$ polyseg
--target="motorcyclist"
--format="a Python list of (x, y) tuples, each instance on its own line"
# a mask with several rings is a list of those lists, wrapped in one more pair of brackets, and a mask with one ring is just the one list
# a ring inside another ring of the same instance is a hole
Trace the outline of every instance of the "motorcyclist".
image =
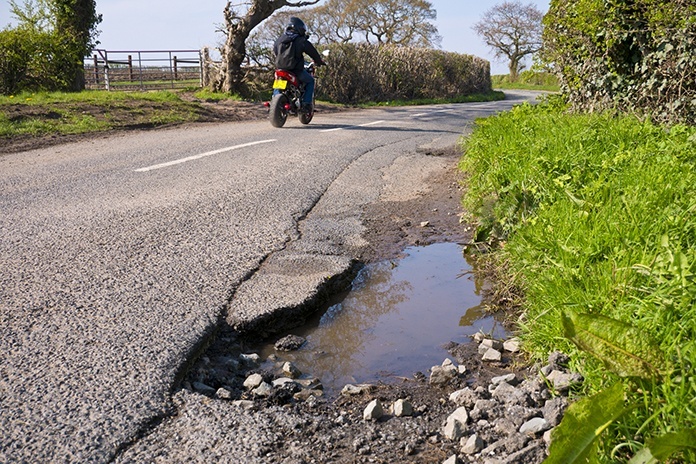
[(305, 53), (311, 57), (317, 67), (326, 64), (316, 49), (308, 40), (308, 36), (305, 24), (302, 20), (296, 17), (291, 17), (286, 27), (285, 31), (276, 41), (273, 48), (276, 68), (292, 72), (296, 75), (300, 82), (305, 83), (305, 91), (301, 111), (307, 113), (311, 113), (315, 83), (313, 76), (304, 69), (304, 55)]

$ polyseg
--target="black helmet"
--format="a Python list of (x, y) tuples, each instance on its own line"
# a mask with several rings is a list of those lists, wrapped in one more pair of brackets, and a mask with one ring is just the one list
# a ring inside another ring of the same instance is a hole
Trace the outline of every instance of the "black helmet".
[(287, 32), (294, 32), (301, 36), (306, 35), (306, 27), (304, 22), (300, 19), (296, 17), (291, 17), (287, 26), (286, 29)]

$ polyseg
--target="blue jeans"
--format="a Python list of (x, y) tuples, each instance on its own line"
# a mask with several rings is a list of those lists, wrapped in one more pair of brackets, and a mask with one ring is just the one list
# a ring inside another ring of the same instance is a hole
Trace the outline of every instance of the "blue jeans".
[(307, 103), (309, 104), (313, 103), (313, 97), (315, 86), (315, 80), (313, 76), (305, 70), (303, 68), (302, 72), (298, 73), (297, 76), (300, 81), (305, 84), (305, 91), (303, 101), (303, 103)]

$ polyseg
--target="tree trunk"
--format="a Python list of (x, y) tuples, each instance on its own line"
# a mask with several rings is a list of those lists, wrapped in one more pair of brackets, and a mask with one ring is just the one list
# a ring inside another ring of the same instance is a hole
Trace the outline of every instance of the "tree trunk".
[(252, 30), (264, 20), (271, 16), (275, 11), (285, 6), (300, 7), (315, 4), (320, 0), (311, 0), (296, 2), (292, 2), (288, 0), (253, 0), (249, 9), (244, 17), (238, 16), (232, 8), (231, 1), (228, 1), (224, 10), (225, 24), (227, 38), (221, 51), (222, 59), (222, 67), (220, 76), (213, 84), (213, 90), (246, 95), (247, 91), (245, 76), (242, 65), (246, 57), (246, 41)]
[(510, 82), (516, 82), (518, 78), (520, 65), (520, 61), (521, 57), (514, 57), (510, 59), (509, 68), (509, 76)]

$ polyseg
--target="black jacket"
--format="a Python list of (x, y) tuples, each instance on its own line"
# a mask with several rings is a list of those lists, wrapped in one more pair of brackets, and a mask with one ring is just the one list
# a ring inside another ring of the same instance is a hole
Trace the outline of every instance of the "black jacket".
[[(276, 40), (273, 49), (276, 59), (276, 68), (299, 73), (304, 69), (304, 58), (303, 54), (307, 54), (312, 58), (314, 62), (320, 65), (324, 64), (321, 56), (313, 45), (308, 41), (306, 36), (301, 36), (293, 32), (287, 31)], [(294, 60), (288, 61), (288, 57), (283, 52), (292, 42)]]

